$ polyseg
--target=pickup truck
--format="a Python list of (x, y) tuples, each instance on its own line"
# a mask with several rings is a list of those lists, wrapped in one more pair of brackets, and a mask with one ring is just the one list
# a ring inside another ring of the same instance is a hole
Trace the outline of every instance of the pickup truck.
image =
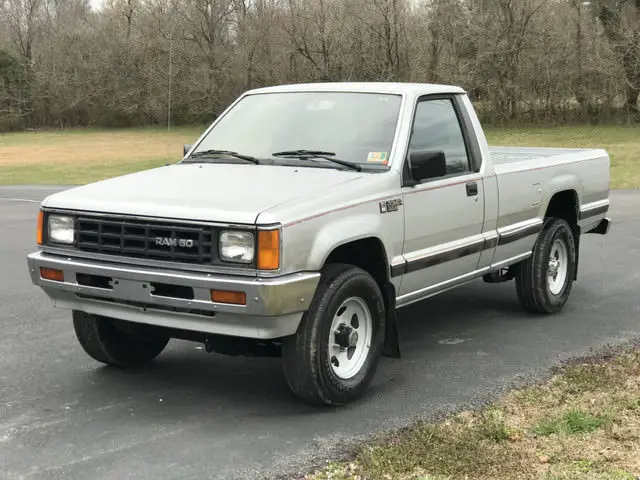
[(51, 195), (42, 202), (37, 227), (37, 251), (27, 256), (31, 278), (62, 308), (71, 310), (76, 337), (88, 355), (105, 364), (127, 367), (154, 360), (172, 338), (202, 342), (208, 351), (234, 355), (281, 356), (285, 378), (293, 392), (304, 401), (322, 405), (343, 405), (364, 393), (382, 356), (400, 357), (397, 309), (479, 278), (491, 283), (515, 280), (517, 296), (526, 311), (554, 315), (566, 304), (577, 275), (581, 234), (609, 232), (609, 157), (604, 150), (489, 147), (473, 105), (463, 89), (445, 85), (390, 83), (320, 83), (260, 88), (241, 94), (204, 132), (177, 163), (90, 184)]

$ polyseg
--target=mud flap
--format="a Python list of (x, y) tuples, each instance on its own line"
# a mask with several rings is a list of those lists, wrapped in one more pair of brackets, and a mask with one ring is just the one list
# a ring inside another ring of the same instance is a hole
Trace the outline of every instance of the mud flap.
[(401, 358), (400, 345), (399, 346), (398, 318), (395, 301), (396, 297), (394, 286), (390, 283), (387, 283), (383, 289), (383, 293), (385, 301), (385, 305), (387, 314), (386, 323), (385, 340), (383, 352), (383, 356), (393, 358)]
[(575, 241), (576, 256), (575, 261), (574, 281), (577, 281), (578, 277), (578, 273), (580, 254), (580, 247), (582, 231), (581, 232), (581, 227), (576, 225), (573, 230)]

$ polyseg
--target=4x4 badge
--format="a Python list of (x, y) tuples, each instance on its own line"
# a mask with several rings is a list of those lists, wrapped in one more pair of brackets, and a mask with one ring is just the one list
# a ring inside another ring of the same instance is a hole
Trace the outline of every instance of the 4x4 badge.
[(390, 200), (379, 202), (380, 213), (382, 214), (391, 212), (398, 211), (399, 208), (403, 203), (402, 199), (394, 199)]

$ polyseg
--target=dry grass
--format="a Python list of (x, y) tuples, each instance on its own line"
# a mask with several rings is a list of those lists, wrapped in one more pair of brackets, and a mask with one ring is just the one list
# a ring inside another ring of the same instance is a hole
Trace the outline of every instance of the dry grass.
[(163, 129), (68, 130), (63, 131), (29, 132), (0, 134), (0, 184), (80, 184), (154, 167), (179, 160), (182, 155), (182, 147), (184, 143), (193, 143), (203, 130), (202, 126), (193, 128), (177, 128), (168, 133)]
[(483, 410), (461, 413), (444, 422), (433, 424), (422, 424), (361, 448), (354, 462), (347, 464), (337, 464), (306, 478), (316, 480), (377, 479), (419, 480), (466, 479), (532, 479), (543, 480), (586, 479), (635, 480), (640, 473), (640, 352), (623, 353), (608, 361), (597, 361), (567, 367), (547, 384), (514, 392), (492, 406)]
[[(78, 130), (0, 134), (0, 184), (81, 184), (177, 161), (181, 156), (183, 144), (193, 142), (205, 127), (176, 128), (169, 134), (162, 128), (103, 130)], [(640, 188), (640, 127), (599, 126), (571, 126), (567, 127), (541, 128), (487, 129), (490, 143), (500, 145), (566, 147), (594, 147), (607, 149), (612, 159), (612, 187), (617, 188)]]

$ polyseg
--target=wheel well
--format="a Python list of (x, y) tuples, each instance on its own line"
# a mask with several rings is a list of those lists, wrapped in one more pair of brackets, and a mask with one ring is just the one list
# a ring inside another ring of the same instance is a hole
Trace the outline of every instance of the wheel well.
[(387, 315), (385, 333), (385, 343), (383, 355), (394, 358), (400, 358), (400, 352), (396, 306), (396, 293), (394, 285), (389, 280), (389, 262), (383, 244), (378, 238), (368, 237), (342, 245), (333, 250), (325, 262), (325, 265), (335, 263), (342, 263), (356, 266), (368, 272), (378, 284), (383, 296)]
[(550, 201), (545, 214), (545, 218), (552, 217), (565, 219), (574, 229), (578, 222), (578, 202), (577, 193), (573, 190), (567, 190), (554, 194)]
[(353, 265), (361, 268), (371, 274), (381, 288), (388, 282), (388, 263), (386, 253), (383, 245), (381, 241), (374, 237), (368, 237), (342, 245), (333, 250), (324, 264), (343, 263)]
[(573, 190), (565, 190), (554, 194), (548, 206), (545, 214), (545, 218), (551, 217), (564, 219), (570, 226), (573, 231), (575, 237), (576, 259), (576, 264), (574, 272), (574, 280), (577, 280), (579, 263), (580, 241), (580, 228), (578, 224), (578, 218), (579, 205), (577, 193)]

